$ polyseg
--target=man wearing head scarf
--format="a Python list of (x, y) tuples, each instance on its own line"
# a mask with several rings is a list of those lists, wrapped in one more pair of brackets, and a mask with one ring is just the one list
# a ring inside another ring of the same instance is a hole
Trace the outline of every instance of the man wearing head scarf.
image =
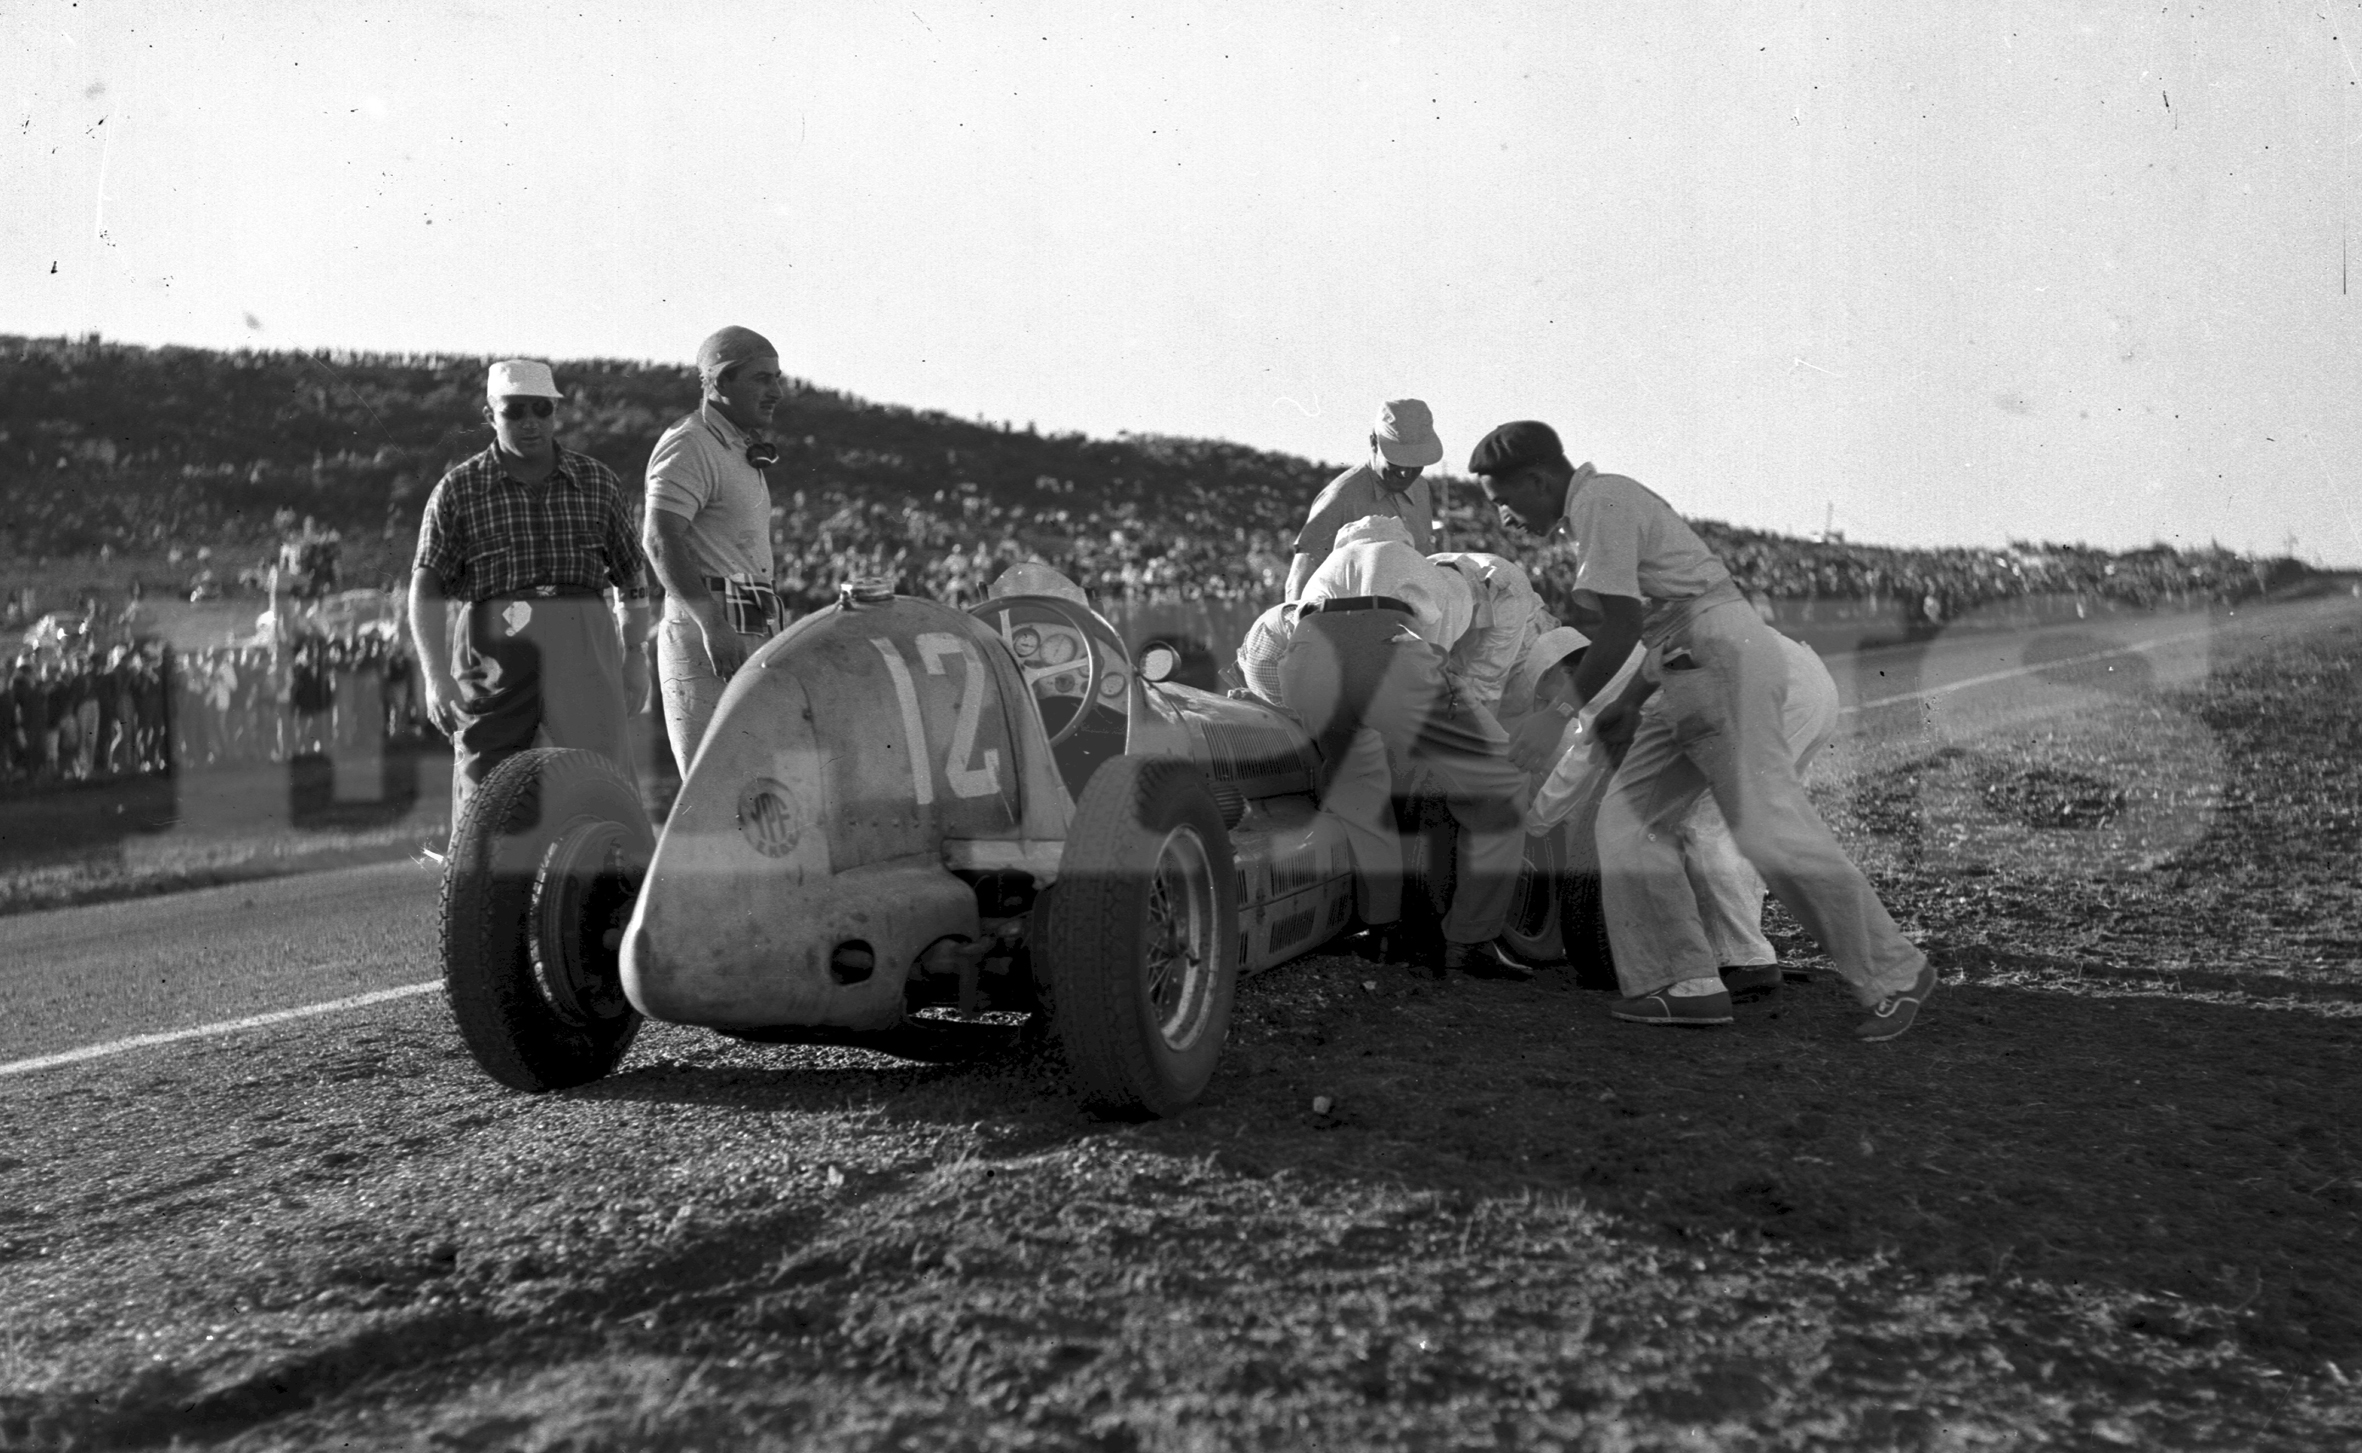
[(725, 686), (746, 657), (781, 627), (781, 608), (774, 586), (769, 492), (763, 471), (780, 457), (764, 431), (786, 391), (777, 351), (762, 335), (735, 325), (712, 333), (697, 350), (702, 403), (663, 432), (652, 454), (646, 476), (644, 544), (667, 599), (657, 635), (657, 655), (668, 737), (680, 771), (688, 772)]
[(1427, 404), (1414, 398), (1384, 402), (1369, 436), (1370, 460), (1338, 475), (1315, 500), (1306, 524), (1296, 537), (1284, 598), (1297, 601), (1306, 582), (1329, 554), (1339, 529), (1371, 514), (1399, 518), (1407, 528), (1409, 543), (1422, 554), (1432, 549), (1433, 504), (1430, 489), (1421, 477), (1425, 468), (1441, 461), (1442, 450)]

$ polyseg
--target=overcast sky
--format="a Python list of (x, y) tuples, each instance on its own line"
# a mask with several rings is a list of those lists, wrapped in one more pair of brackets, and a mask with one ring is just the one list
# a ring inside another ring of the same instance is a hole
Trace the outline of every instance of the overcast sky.
[(2009, 538), (2231, 545), (2362, 565), (2362, 438), (2350, 237), (2362, 116), (2362, 12), (2355, 4), (1857, 3), (1440, 4), (867, 5), (295, 3), (0, 2), (0, 92), (9, 108), (0, 182), (0, 333), (99, 333), (129, 342), (688, 359), (701, 335), (728, 321), (765, 331), (794, 374), (876, 400), (1106, 436), (1124, 430), (1219, 437), (1339, 462), (1359, 456), (1378, 401), (1411, 394), (1431, 402), (1454, 470), (1486, 427), (1517, 416), (1553, 422), (1575, 456), (1641, 478), (1686, 512), (1769, 528), (1906, 544), (1997, 544)]

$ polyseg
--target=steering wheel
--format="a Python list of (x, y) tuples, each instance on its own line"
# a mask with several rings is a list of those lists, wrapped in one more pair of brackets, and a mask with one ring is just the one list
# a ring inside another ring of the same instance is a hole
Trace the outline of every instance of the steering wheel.
[[(1053, 748), (1076, 734), (1094, 705), (1103, 670), (1102, 649), (1091, 628), (1093, 622), (1087, 609), (1055, 596), (1029, 596), (987, 600), (971, 608), (971, 613), (989, 623), (994, 612), (1015, 612), (1021, 609), (1041, 609), (1075, 630), (1082, 642), (1087, 662), (1087, 673), (1080, 700), (1069, 720), (1047, 739)], [(1053, 677), (1074, 672), (1075, 661), (1029, 667), (1020, 663), (1020, 671), (1029, 689)]]

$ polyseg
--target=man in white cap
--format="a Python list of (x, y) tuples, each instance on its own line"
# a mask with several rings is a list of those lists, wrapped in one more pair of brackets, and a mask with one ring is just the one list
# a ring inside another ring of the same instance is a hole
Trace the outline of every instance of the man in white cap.
[(1378, 515), (1354, 521), (1336, 533), (1334, 550), (1306, 582), (1280, 673), (1285, 701), (1317, 738), (1324, 756), (1321, 809), (1341, 822), (1355, 856), (1359, 907), (1385, 958), (1401, 957), (1395, 926), (1400, 916), (1401, 850), (1389, 816), (1396, 772), (1422, 769), (1442, 792), (1460, 827), (1453, 901), (1445, 917), (1439, 975), (1456, 969), (1478, 977), (1529, 978), (1532, 971), (1497, 947), (1524, 854), (1520, 818), (1524, 778), (1505, 756), (1506, 738), (1489, 713), (1465, 700), (1444, 678), (1445, 657), (1473, 617), (1472, 591), (1459, 572), (1432, 563), (1413, 545), (1404, 520)]
[[(1740, 851), (1827, 953), (1869, 1015), (1854, 1026), (1857, 1039), (1881, 1042), (1906, 1032), (1932, 994), (1937, 978), (1927, 958), (1902, 932), (1807, 798), (1781, 724), (1788, 669), (1775, 632), (1742, 597), (1722, 564), (1663, 499), (1631, 479), (1570, 463), (1554, 430), (1530, 419), (1502, 425), (1479, 440), (1469, 466), (1506, 520), (1542, 535), (1564, 526), (1576, 549), (1569, 595), (1599, 615), (1592, 648), (1571, 682), (1580, 705), (1598, 698), (1636, 640), (1651, 648), (1663, 683), (1660, 710), (1644, 716), (1620, 701), (1603, 710), (1596, 726), (1606, 742), (1632, 732), (1627, 754), (1608, 785), (1598, 824), (1604, 912), (1625, 995), (1612, 1010), (1618, 1020), (1662, 1026), (1729, 1023), (1730, 1005), (1672, 829), (1706, 792), (1720, 805)], [(1519, 731), (1512, 754), (1530, 766), (1560, 741), (1553, 713), (1538, 712)]]
[(763, 471), (780, 457), (765, 431), (786, 390), (776, 349), (757, 332), (733, 325), (705, 338), (696, 356), (702, 391), (701, 405), (668, 427), (653, 449), (646, 475), (644, 540), (666, 597), (657, 650), (668, 737), (680, 772), (688, 772), (725, 687), (748, 655), (782, 627), (782, 612), (774, 584), (769, 491)]
[(1328, 555), (1339, 528), (1371, 514), (1400, 518), (1408, 528), (1410, 544), (1423, 555), (1432, 549), (1433, 502), (1429, 487), (1421, 478), (1424, 469), (1441, 461), (1443, 451), (1426, 404), (1414, 398), (1383, 403), (1369, 438), (1371, 459), (1340, 474), (1316, 497), (1306, 524), (1296, 537), (1284, 598), (1297, 601), (1306, 581)]
[[(494, 766), (537, 741), (597, 751), (631, 774), (627, 716), (646, 702), (646, 568), (618, 476), (597, 460), (555, 443), (555, 413), (562, 396), (546, 363), (515, 359), (490, 366), (484, 415), (495, 431), (492, 445), (446, 473), (426, 502), (414, 564), (409, 610), (426, 715), (454, 741), (453, 821)], [(456, 651), (450, 638), (447, 601), (466, 605)], [(611, 591), (626, 615), (621, 638), (605, 595)]]

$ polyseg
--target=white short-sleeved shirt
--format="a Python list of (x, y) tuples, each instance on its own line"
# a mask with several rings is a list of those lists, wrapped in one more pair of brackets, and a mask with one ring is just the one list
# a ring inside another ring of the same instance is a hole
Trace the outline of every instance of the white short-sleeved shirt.
[(1404, 521), (1410, 544), (1422, 555), (1432, 548), (1432, 493), (1424, 476), (1399, 493), (1386, 487), (1377, 471), (1365, 462), (1339, 475), (1316, 498), (1306, 523), (1294, 541), (1294, 552), (1311, 556), (1316, 565), (1328, 556), (1340, 528), (1356, 520), (1373, 515), (1393, 517)]
[(1411, 607), (1414, 629), (1424, 639), (1447, 652), (1468, 627), (1473, 611), (1473, 593), (1457, 571), (1436, 565), (1412, 545), (1402, 520), (1386, 517), (1366, 517), (1339, 530), (1334, 548), (1307, 582), (1299, 601), (1306, 606), (1334, 598), (1384, 596), (1396, 598)]
[(648, 511), (662, 510), (688, 520), (691, 545), (702, 573), (767, 585), (773, 581), (769, 491), (762, 473), (744, 457), (750, 437), (709, 406), (702, 406), (667, 428), (652, 452), (646, 478), (645, 501)]
[(1680, 604), (1732, 581), (1729, 572), (1663, 498), (1628, 477), (1597, 473), (1588, 462), (1579, 468), (1566, 494), (1562, 520), (1575, 547), (1577, 567), (1572, 587), (1577, 597), (1593, 607), (1603, 595), (1641, 599), (1647, 606), (1643, 621), (1643, 641), (1655, 646), (1680, 617)]

